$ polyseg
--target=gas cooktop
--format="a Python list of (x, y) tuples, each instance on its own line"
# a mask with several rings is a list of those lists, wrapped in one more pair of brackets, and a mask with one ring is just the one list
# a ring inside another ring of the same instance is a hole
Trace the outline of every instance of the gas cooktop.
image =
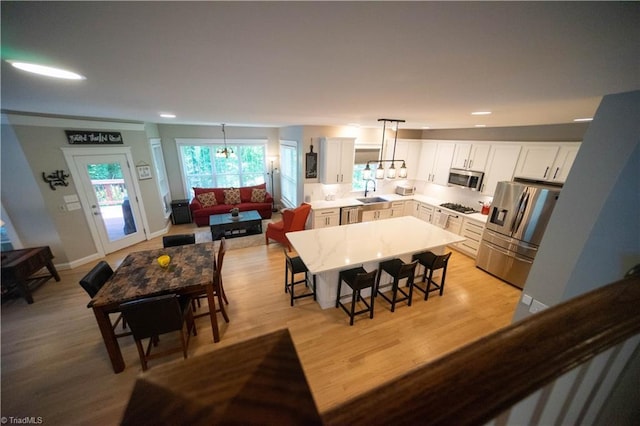
[(453, 203), (444, 203), (440, 204), (440, 206), (445, 208), (459, 212), (465, 214), (478, 213), (478, 211), (473, 209), (473, 208), (459, 204)]

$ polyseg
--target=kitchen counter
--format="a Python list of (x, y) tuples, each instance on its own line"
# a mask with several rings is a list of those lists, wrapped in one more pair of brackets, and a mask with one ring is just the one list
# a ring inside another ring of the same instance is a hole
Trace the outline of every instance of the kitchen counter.
[[(374, 195), (389, 201), (407, 201), (414, 200), (440, 208), (440, 204), (447, 202), (447, 200), (442, 200), (420, 194), (416, 194), (408, 196), (404, 196), (394, 193), (386, 194)], [(313, 201), (309, 202), (314, 210), (348, 207), (353, 206), (360, 206), (365, 204), (359, 201), (355, 198), (342, 198), (330, 201), (322, 200)], [(466, 214), (455, 212), (463, 217), (486, 223), (488, 216), (478, 213)], [(446, 211), (454, 212), (453, 210), (445, 209)]]
[(334, 306), (337, 294), (338, 271), (363, 265), (369, 271), (377, 268), (380, 261), (397, 257), (409, 262), (412, 254), (426, 250), (431, 250), (440, 254), (444, 252), (444, 246), (466, 240), (466, 238), (450, 232), (411, 216), (405, 216), (390, 219), (288, 233), (287, 237), (311, 273), (317, 276), (317, 300), (323, 309)]

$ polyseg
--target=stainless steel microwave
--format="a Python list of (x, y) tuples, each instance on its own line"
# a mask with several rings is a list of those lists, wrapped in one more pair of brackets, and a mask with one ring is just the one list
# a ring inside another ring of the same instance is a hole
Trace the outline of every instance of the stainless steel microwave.
[(454, 186), (466, 188), (477, 191), (481, 189), (482, 182), (484, 174), (483, 172), (452, 168), (449, 173), (448, 184), (450, 186)]

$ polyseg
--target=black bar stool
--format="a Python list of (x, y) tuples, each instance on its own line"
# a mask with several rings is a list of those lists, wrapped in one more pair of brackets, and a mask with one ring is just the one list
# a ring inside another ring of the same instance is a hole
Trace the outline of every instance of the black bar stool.
[[(292, 307), (294, 304), (294, 300), (296, 299), (313, 296), (315, 302), (316, 298), (316, 276), (313, 274), (313, 288), (311, 293), (307, 293), (295, 295), (295, 286), (299, 284), (305, 284), (306, 288), (309, 281), (309, 272), (307, 267), (299, 256), (291, 257), (287, 250), (288, 249), (283, 250), (286, 257), (285, 268), (285, 293), (290, 292), (290, 303)], [(296, 281), (294, 275), (304, 273), (304, 278)]]
[[(367, 272), (362, 266), (348, 270), (340, 271), (339, 276), (336, 303), (336, 308), (341, 307), (350, 316), (350, 325), (354, 324), (354, 316), (368, 312), (370, 313), (370, 318), (373, 318), (374, 312), (375, 283), (378, 270)], [(351, 300), (351, 305), (349, 310), (341, 301), (341, 290), (342, 280), (352, 289)], [(361, 289), (371, 288), (371, 296), (369, 304), (365, 299), (361, 297)], [(365, 306), (365, 308), (356, 312), (355, 308), (358, 301), (361, 301)]]
[[(411, 263), (406, 263), (398, 258), (385, 261), (380, 262), (376, 283), (376, 296), (379, 295), (391, 304), (391, 312), (394, 312), (396, 303), (406, 301), (408, 306), (411, 307), (415, 272), (418, 262), (413, 258)], [(383, 272), (385, 272), (393, 278), (392, 291), (392, 296), (390, 300), (384, 293), (379, 291), (380, 280)], [(403, 279), (407, 279), (408, 294), (399, 285), (399, 281)], [(398, 293), (401, 293), (402, 297), (398, 299)]]
[[(421, 278), (425, 285), (424, 289), (419, 286), (417, 281), (414, 283), (414, 287), (425, 294), (424, 300), (427, 300), (430, 292), (439, 291), (439, 295), (442, 296), (444, 291), (445, 281), (448, 262), (452, 252), (442, 255), (437, 255), (430, 251), (426, 251), (412, 255), (412, 260), (416, 260), (425, 268)], [(443, 269), (442, 276), (439, 283), (436, 283), (433, 279), (434, 270)], [(429, 272), (427, 280), (427, 271)], [(435, 288), (431, 288), (432, 285)]]

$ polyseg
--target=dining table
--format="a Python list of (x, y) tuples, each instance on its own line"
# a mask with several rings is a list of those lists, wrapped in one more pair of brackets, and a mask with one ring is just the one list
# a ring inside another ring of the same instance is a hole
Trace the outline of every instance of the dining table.
[[(438, 254), (443, 254), (447, 245), (463, 242), (466, 238), (412, 216), (401, 217), (293, 232), (285, 234), (289, 241), (308, 269), (309, 273), (316, 276), (316, 300), (322, 309), (334, 307), (337, 298), (339, 271), (361, 266), (368, 271), (378, 268), (380, 262), (397, 257), (410, 263), (412, 254), (428, 250)], [(343, 288), (341, 297), (349, 290)], [(368, 289), (361, 294), (368, 296)]]
[[(115, 373), (123, 372), (125, 365), (124, 360), (109, 315), (119, 312), (122, 303), (142, 298), (168, 294), (195, 296), (206, 292), (208, 300), (210, 317), (214, 342), (218, 342), (220, 338), (216, 314), (213, 280), (216, 272), (214, 264), (215, 242), (202, 243), (133, 252), (127, 255), (111, 277), (90, 302)], [(164, 267), (159, 264), (158, 258), (163, 255), (169, 255), (170, 263)]]

